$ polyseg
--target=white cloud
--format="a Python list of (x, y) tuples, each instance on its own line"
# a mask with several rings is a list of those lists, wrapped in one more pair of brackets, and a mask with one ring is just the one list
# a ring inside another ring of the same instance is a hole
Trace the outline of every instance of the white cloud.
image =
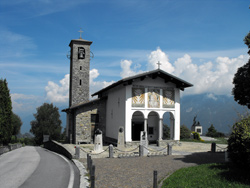
[[(57, 103), (64, 103), (68, 102), (69, 98), (69, 74), (66, 74), (64, 78), (61, 81), (60, 79), (60, 84), (57, 84), (51, 81), (49, 81), (47, 86), (45, 87), (46, 95), (46, 100), (49, 100), (50, 102)], [(95, 81), (96, 77), (97, 79), (99, 75), (99, 73), (97, 69), (94, 69), (90, 70), (89, 85), (90, 83), (90, 94), (92, 94), (97, 91), (113, 83), (115, 82), (113, 81), (109, 82), (103, 81)]]
[(175, 69), (169, 61), (167, 54), (165, 53), (158, 47), (156, 51), (152, 51), (148, 57), (148, 65), (147, 69), (149, 70), (153, 70), (158, 68), (158, 64), (156, 63), (160, 62), (161, 64), (161, 69), (169, 73), (172, 73)]
[(33, 113), (35, 110), (35, 108), (42, 104), (44, 98), (39, 96), (29, 95), (20, 94), (16, 93), (12, 93), (14, 94), (11, 94), (12, 106), (13, 112), (17, 114)]
[(131, 60), (122, 60), (120, 63), (122, 70), (122, 72), (120, 74), (121, 77), (123, 78), (135, 75), (136, 73), (135, 71), (131, 70), (131, 66), (132, 62)]
[(207, 97), (212, 99), (216, 101), (217, 99), (217, 98), (213, 93), (209, 93), (208, 95), (207, 93)]
[(67, 102), (69, 98), (69, 74), (66, 74), (64, 78), (61, 80), (60, 81), (60, 85), (57, 84), (51, 81), (49, 81), (47, 86), (45, 87), (46, 95), (46, 99), (50, 101), (50, 102), (61, 103)]
[(90, 94), (92, 94), (100, 90), (101, 89), (106, 87), (112, 84), (113, 83), (115, 82), (113, 81), (109, 82), (103, 81), (95, 81), (95, 80), (99, 75), (99, 73), (97, 69), (94, 69), (90, 70)]
[(234, 75), (239, 67), (245, 64), (250, 56), (245, 55), (241, 55), (235, 58), (223, 57), (217, 57), (213, 63), (213, 61), (209, 61), (199, 65), (193, 62), (191, 56), (188, 54), (183, 55), (185, 56), (178, 58), (172, 65), (168, 59), (168, 55), (159, 48), (153, 52), (148, 56), (148, 70), (159, 68), (157, 66), (157, 61), (164, 62), (161, 69), (189, 82), (193, 84), (194, 86), (184, 92), (184, 94), (194, 94), (209, 93), (213, 93), (217, 95), (231, 95), (231, 92), (233, 85), (232, 83)]

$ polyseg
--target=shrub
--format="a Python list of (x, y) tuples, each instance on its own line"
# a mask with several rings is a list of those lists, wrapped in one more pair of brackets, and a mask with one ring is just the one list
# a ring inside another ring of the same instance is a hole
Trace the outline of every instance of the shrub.
[(163, 139), (169, 139), (170, 137), (170, 127), (169, 129), (168, 125), (164, 124), (163, 127)]
[(180, 128), (180, 139), (189, 139), (191, 134), (191, 131), (184, 125), (183, 124)]
[(238, 122), (237, 122), (233, 125), (232, 132), (228, 140), (228, 147), (229, 157), (231, 160), (233, 162), (243, 167), (245, 167), (250, 168), (250, 116), (246, 116), (248, 117), (243, 118)]
[(197, 132), (192, 132), (193, 136), (193, 139), (196, 140), (204, 142), (204, 140), (200, 138), (200, 134)]

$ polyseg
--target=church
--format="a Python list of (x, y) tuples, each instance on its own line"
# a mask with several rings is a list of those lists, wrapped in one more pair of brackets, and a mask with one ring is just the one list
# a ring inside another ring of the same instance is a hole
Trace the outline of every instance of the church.
[(146, 72), (122, 79), (92, 94), (97, 99), (89, 100), (89, 81), (90, 61), (91, 53), (90, 48), (92, 41), (83, 40), (80, 35), (80, 39), (72, 39), (69, 45), (71, 49), (70, 54), (70, 74), (69, 97), (69, 108), (62, 110), (67, 113), (67, 125), (66, 129), (68, 142), (73, 144), (88, 143), (93, 142), (94, 132), (98, 129), (102, 131), (103, 138), (103, 142), (116, 144), (119, 130), (124, 130), (124, 139), (126, 147), (138, 144), (140, 140), (141, 131), (145, 131), (149, 143), (157, 143), (161, 146), (164, 142), (163, 137), (163, 117), (165, 113), (169, 113), (170, 119), (170, 140), (180, 140), (180, 91), (184, 91), (185, 88), (192, 87), (193, 85), (164, 71), (159, 68), (158, 69)]

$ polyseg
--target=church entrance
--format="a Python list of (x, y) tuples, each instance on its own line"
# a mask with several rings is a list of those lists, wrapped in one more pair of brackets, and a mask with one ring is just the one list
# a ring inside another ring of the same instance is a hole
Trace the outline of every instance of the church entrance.
[(157, 139), (158, 141), (159, 135), (158, 135), (159, 133), (159, 118), (158, 113), (157, 113), (153, 111), (149, 113), (148, 118), (148, 139), (149, 143), (156, 143)]
[(131, 134), (132, 136), (132, 141), (140, 141), (140, 135), (141, 131), (144, 131), (144, 117), (142, 113), (142, 112), (137, 111), (133, 114), (132, 119), (132, 124), (131, 122), (132, 130), (131, 128), (132, 134)]

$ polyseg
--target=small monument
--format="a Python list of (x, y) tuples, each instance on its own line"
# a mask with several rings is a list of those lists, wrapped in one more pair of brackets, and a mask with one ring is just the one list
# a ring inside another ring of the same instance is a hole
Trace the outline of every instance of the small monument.
[(121, 150), (125, 148), (124, 133), (124, 128), (122, 127), (120, 127), (118, 133), (118, 137), (117, 148)]
[(148, 148), (147, 150), (148, 144), (147, 133), (145, 131), (141, 131), (140, 142), (140, 149), (141, 147), (140, 151), (141, 149), (140, 154), (141, 152), (140, 156), (146, 156), (148, 153)]
[(98, 153), (103, 151), (103, 146), (102, 131), (98, 129), (95, 131), (94, 146), (94, 153)]

